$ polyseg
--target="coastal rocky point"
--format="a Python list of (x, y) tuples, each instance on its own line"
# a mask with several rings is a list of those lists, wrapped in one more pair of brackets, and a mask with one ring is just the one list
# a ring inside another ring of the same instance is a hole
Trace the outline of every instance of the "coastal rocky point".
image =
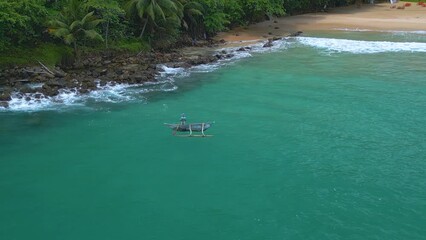
[(107, 84), (118, 84), (122, 83), (137, 84), (156, 81), (156, 77), (162, 69), (157, 66), (163, 64), (169, 67), (178, 68), (189, 68), (196, 65), (212, 63), (221, 59), (232, 57), (231, 55), (225, 52), (220, 52), (214, 55), (186, 55), (177, 50), (172, 52), (151, 52), (140, 54), (129, 54), (107, 53), (86, 57), (81, 61), (70, 66), (60, 66), (50, 69), (43, 65), (22, 67), (16, 66), (11, 68), (0, 70), (0, 107), (8, 107), (8, 103), (12, 98), (12, 94), (16, 93), (19, 98), (30, 98), (26, 95), (31, 93), (36, 98), (52, 97), (58, 95), (61, 89), (68, 89), (83, 94), (97, 89)]
[[(84, 94), (109, 84), (139, 84), (147, 82), (155, 82), (157, 77), (163, 69), (158, 65), (162, 64), (168, 67), (175, 68), (183, 68), (187, 69), (193, 66), (212, 63), (225, 59), (231, 58), (235, 55), (231, 52), (224, 50), (212, 53), (207, 51), (205, 54), (184, 53), (184, 51), (176, 50), (168, 52), (151, 52), (139, 54), (106, 53), (93, 56), (87, 56), (79, 62), (68, 65), (60, 66), (50, 69), (40, 62), (40, 66), (31, 66), (21, 67), (17, 66), (6, 69), (0, 70), (0, 107), (7, 108), (12, 96), (30, 101), (31, 100), (30, 93), (36, 99), (57, 96), (63, 88), (80, 94)], [(214, 43), (206, 44), (197, 47), (204, 48), (214, 48), (226, 42), (222, 40)], [(273, 42), (282, 39), (276, 37), (268, 40), (264, 47), (269, 47), (273, 46)], [(241, 47), (236, 51), (250, 51), (251, 47)], [(289, 36), (297, 36), (302, 32), (291, 35)]]

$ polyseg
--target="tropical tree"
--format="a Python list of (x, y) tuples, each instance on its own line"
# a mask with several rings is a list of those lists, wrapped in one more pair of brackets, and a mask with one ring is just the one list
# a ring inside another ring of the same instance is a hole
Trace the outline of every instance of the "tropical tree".
[(155, 26), (158, 26), (156, 22), (158, 20), (167, 21), (166, 16), (171, 17), (175, 18), (175, 17), (179, 18), (180, 15), (178, 7), (175, 1), (171, 0), (129, 0), (126, 5), (125, 9), (129, 16), (137, 18), (143, 22), (143, 26), (139, 37), (142, 38), (145, 32), (148, 22)]
[(183, 15), (182, 22), (182, 27), (189, 32), (189, 34), (193, 37), (197, 36), (197, 31), (200, 26), (201, 26), (204, 20), (204, 14), (205, 10), (204, 7), (201, 3), (195, 1), (187, 0), (179, 0), (179, 2), (182, 6)]
[(66, 44), (72, 44), (74, 49), (74, 53), (77, 57), (77, 50), (78, 42), (84, 39), (103, 40), (102, 36), (95, 30), (96, 26), (102, 22), (103, 20), (95, 17), (93, 11), (87, 13), (87, 10), (82, 5), (80, 0), (68, 0), (67, 5), (62, 11), (57, 18), (49, 22), (49, 32), (53, 35), (57, 37), (62, 38)]
[(95, 13), (94, 15), (104, 20), (102, 28), (102, 32), (104, 36), (105, 44), (106, 48), (108, 48), (109, 38), (116, 40), (123, 37), (127, 28), (124, 19), (125, 15), (125, 11), (120, 7), (119, 3), (115, 0), (86, 0), (85, 7), (90, 11), (94, 11)]
[(37, 0), (17, 0), (13, 1), (5, 0), (0, 0), (0, 51), (5, 50), (9, 47), (15, 45), (22, 45), (24, 44), (33, 45), (42, 35), (43, 30), (45, 29), (44, 25), (48, 13), (45, 7)]

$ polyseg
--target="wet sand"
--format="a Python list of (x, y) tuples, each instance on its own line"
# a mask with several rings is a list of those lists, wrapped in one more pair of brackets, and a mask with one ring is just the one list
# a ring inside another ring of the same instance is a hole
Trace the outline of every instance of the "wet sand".
[[(274, 19), (245, 27), (241, 27), (233, 29), (227, 32), (223, 32), (217, 35), (216, 39), (223, 39), (230, 43), (249, 41), (264, 40), (271, 37), (278, 36), (284, 36), (296, 31), (333, 30), (361, 30), (384, 31), (426, 31), (426, 7), (419, 6), (414, 3), (409, 7), (402, 9), (390, 8), (390, 3), (382, 3), (378, 4), (365, 4), (360, 8), (352, 6), (330, 9), (327, 12), (313, 13), (294, 16), (288, 16)], [(405, 2), (400, 2), (395, 6), (402, 6)]]

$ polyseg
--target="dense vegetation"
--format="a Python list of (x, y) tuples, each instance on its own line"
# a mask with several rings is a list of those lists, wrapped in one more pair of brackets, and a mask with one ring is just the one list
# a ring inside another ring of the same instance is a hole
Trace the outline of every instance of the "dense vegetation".
[(69, 45), (73, 50), (75, 54), (82, 48), (91, 50), (104, 48), (125, 49), (137, 51), (150, 47), (161, 48), (170, 46), (178, 40), (184, 37), (188, 39), (204, 39), (212, 36), (219, 31), (238, 25), (244, 25), (277, 16), (296, 13), (321, 10), (325, 5), (332, 6), (349, 4), (352, 0), (12, 0), (0, 0), (0, 51), (6, 57), (12, 50), (15, 52), (20, 49), (44, 48), (48, 51), (64, 44)]

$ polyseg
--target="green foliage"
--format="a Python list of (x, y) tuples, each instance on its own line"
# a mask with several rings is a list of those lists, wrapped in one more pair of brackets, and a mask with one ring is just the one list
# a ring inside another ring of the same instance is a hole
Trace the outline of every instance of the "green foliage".
[(57, 45), (53, 43), (45, 43), (38, 46), (33, 47), (29, 48), (23, 47), (13, 47), (3, 52), (0, 56), (0, 67), (14, 65), (27, 65), (32, 63), (36, 63), (38, 60), (49, 66), (53, 66), (56, 64), (60, 63), (62, 59), (68, 57), (72, 56), (72, 49), (68, 47), (61, 45)]
[(285, 8), (287, 13), (290, 14), (294, 14), (306, 12), (318, 11), (323, 10), (325, 6), (330, 7), (341, 6), (345, 6), (345, 5), (354, 3), (354, 0), (283, 0), (284, 8)]
[(114, 0), (86, 0), (85, 7), (90, 11), (94, 11), (96, 17), (104, 20), (104, 21), (100, 30), (101, 34), (104, 35), (105, 43), (108, 48), (108, 39), (115, 41), (124, 38), (128, 29), (127, 22), (125, 19), (125, 12), (120, 6), (118, 2)]
[(229, 19), (228, 21), (229, 15), (226, 14), (221, 12), (217, 12), (207, 15), (205, 18), (205, 22), (206, 31), (210, 34), (212, 35), (217, 32), (222, 31), (227, 29), (226, 25), (230, 24), (230, 23)]
[(113, 43), (112, 48), (118, 50), (123, 50), (136, 53), (143, 52), (147, 52), (152, 49), (151, 48), (149, 44), (147, 42), (143, 41), (139, 38), (129, 38), (131, 39), (126, 39), (118, 41)]
[(73, 44), (74, 48), (75, 54), (77, 54), (77, 42), (86, 39), (103, 40), (102, 36), (95, 30), (98, 24), (104, 21), (95, 17), (93, 11), (88, 13), (86, 8), (84, 8), (80, 0), (68, 0), (67, 6), (63, 10), (61, 14), (55, 19), (51, 20), (49, 23), (49, 32), (54, 36), (63, 39), (66, 44)]
[(4, 51), (5, 49), (13, 44), (28, 44), (40, 38), (44, 29), (43, 25), (48, 12), (40, 2), (36, 0), (16, 0), (12, 1), (6, 0), (0, 0), (0, 51)]
[(178, 13), (178, 7), (174, 1), (170, 0), (129, 0), (125, 8), (128, 15), (137, 21), (141, 22), (143, 26), (141, 32), (139, 36), (142, 38), (145, 32), (147, 25), (150, 29), (150, 32), (154, 31), (157, 26), (157, 22), (155, 21), (161, 20), (165, 21), (167, 17), (173, 20), (179, 20), (180, 11)]
[[(3, 54), (2, 61), (8, 59), (12, 62), (18, 62), (10, 53), (13, 48), (24, 55), (24, 51), (18, 51), (23, 46), (30, 48), (44, 42), (48, 42), (48, 49), (28, 52), (56, 60), (55, 54), (49, 57), (49, 52), (54, 53), (58, 52), (47, 50), (60, 41), (50, 36), (59, 38), (68, 44), (72, 44), (76, 54), (78, 46), (90, 51), (97, 51), (103, 48), (99, 41), (93, 41), (104, 39), (105, 46), (116, 50), (123, 49), (127, 51), (137, 52), (149, 49), (148, 45), (158, 48), (168, 48), (184, 34), (194, 38), (210, 37), (219, 32), (238, 25), (244, 25), (264, 20), (272, 17), (305, 12), (320, 11), (326, 6), (331, 7), (352, 4), (355, 0), (0, 0), (0, 52), (9, 54)], [(20, 56), (25, 63), (26, 56)], [(45, 29), (48, 21), (50, 29)], [(136, 40), (134, 36), (140, 36)]]
[(201, 35), (202, 27), (201, 27), (204, 20), (205, 9), (203, 5), (195, 1), (187, 0), (179, 0), (179, 1), (182, 6), (183, 15), (182, 20), (182, 26), (192, 37), (196, 37), (197, 35)]
[(205, 6), (206, 11), (204, 21), (207, 33), (212, 34), (226, 29), (230, 26), (237, 25), (243, 25), (264, 20), (273, 16), (281, 16), (285, 14), (283, 3), (283, 0), (227, 0), (199, 0), (199, 2)]
[(155, 32), (152, 33), (150, 38), (150, 42), (153, 47), (159, 49), (167, 49), (174, 44), (179, 37), (180, 35), (180, 30), (181, 22), (177, 15), (173, 15), (163, 19), (159, 19), (156, 23), (156, 25)]
[(285, 14), (283, 6), (283, 1), (281, 0), (241, 0), (239, 1), (245, 4), (242, 4), (243, 11), (245, 15), (245, 19), (246, 19), (251, 22), (257, 22), (265, 19), (265, 16), (268, 16), (268, 18), (275, 15), (276, 16), (281, 16)]

